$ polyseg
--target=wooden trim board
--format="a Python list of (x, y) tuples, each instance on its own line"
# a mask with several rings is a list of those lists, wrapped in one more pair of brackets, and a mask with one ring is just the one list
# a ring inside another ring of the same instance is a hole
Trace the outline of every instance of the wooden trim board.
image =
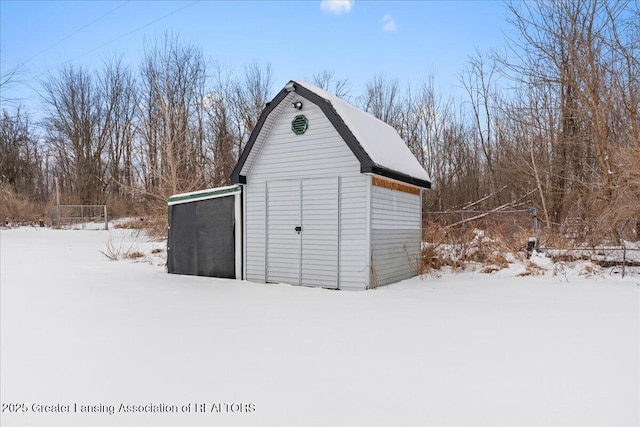
[(420, 190), (418, 188), (394, 181), (384, 179), (373, 175), (372, 180), (373, 185), (394, 190), (408, 193), (418, 195), (420, 194)]

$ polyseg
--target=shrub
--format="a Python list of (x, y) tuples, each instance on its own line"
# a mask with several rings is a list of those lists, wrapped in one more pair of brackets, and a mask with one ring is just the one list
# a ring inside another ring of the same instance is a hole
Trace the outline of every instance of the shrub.
[(100, 251), (100, 253), (110, 260), (115, 261), (123, 259), (135, 259), (144, 256), (144, 254), (138, 251), (133, 250), (134, 242), (127, 247), (124, 243), (124, 235), (119, 244), (116, 244), (112, 235), (109, 239), (105, 244), (106, 247), (104, 251)]

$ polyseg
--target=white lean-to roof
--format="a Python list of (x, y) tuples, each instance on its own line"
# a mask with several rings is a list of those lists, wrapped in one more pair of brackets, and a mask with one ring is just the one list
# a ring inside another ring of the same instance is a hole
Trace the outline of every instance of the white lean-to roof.
[(246, 183), (246, 175), (266, 139), (271, 127), (286, 105), (296, 96), (301, 96), (318, 105), (342, 137), (361, 164), (361, 172), (376, 174), (425, 188), (431, 187), (431, 179), (394, 128), (373, 116), (322, 89), (303, 81), (294, 80), (289, 82), (267, 106), (263, 111), (253, 132), (233, 172), (232, 183)]
[(169, 206), (176, 204), (199, 201), (204, 200), (231, 195), (240, 191), (240, 187), (237, 185), (230, 185), (232, 186), (227, 186), (189, 192), (185, 193), (175, 194), (169, 197), (168, 202)]
[(432, 181), (428, 175), (397, 132), (393, 127), (336, 96), (322, 89), (303, 81), (295, 80), (296, 83), (330, 102), (336, 111), (374, 163), (392, 170), (426, 181)]

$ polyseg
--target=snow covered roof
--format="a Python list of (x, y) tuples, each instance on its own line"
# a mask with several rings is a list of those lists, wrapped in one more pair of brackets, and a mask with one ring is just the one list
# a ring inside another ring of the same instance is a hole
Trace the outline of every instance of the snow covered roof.
[(232, 186), (227, 186), (208, 189), (185, 193), (176, 194), (169, 197), (168, 202), (169, 206), (176, 204), (185, 203), (204, 200), (232, 195), (241, 191), (241, 187), (237, 185), (230, 185)]
[[(382, 121), (322, 89), (305, 82), (291, 80), (265, 108), (232, 174), (232, 183), (246, 183), (246, 174), (258, 151), (266, 135), (261, 137), (262, 126), (273, 124), (274, 117), (282, 110), (283, 101), (288, 100), (293, 92), (319, 106), (355, 155), (361, 164), (361, 172), (376, 174), (425, 188), (431, 188), (431, 179), (394, 128)], [(270, 117), (274, 109), (277, 113)]]

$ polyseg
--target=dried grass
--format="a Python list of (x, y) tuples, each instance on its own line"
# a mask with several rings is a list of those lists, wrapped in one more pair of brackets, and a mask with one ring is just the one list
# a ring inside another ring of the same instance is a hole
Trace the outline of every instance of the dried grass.
[(0, 219), (4, 225), (17, 224), (15, 225), (38, 224), (46, 218), (45, 212), (49, 209), (46, 204), (36, 202), (18, 193), (7, 183), (0, 183)]
[(533, 276), (541, 275), (545, 273), (545, 269), (536, 264), (535, 262), (531, 261), (527, 261), (525, 265), (525, 271), (520, 273), (517, 275), (518, 277)]
[(131, 218), (125, 221), (118, 223), (114, 225), (114, 228), (119, 229), (141, 230), (144, 229), (144, 218), (140, 217), (135, 217), (137, 218)]
[(136, 259), (141, 258), (145, 256), (145, 254), (139, 251), (137, 251), (127, 252), (126, 257), (128, 259)]
[(104, 251), (99, 252), (111, 261), (115, 261), (125, 259), (134, 259), (139, 258), (144, 256), (144, 254), (138, 251), (133, 249), (134, 242), (127, 246), (124, 242), (124, 235), (118, 244), (114, 240), (112, 235), (109, 239), (105, 244), (106, 247)]
[(490, 274), (501, 270), (504, 269), (501, 267), (496, 265), (490, 264), (491, 265), (484, 266), (480, 271), (480, 273)]
[[(523, 230), (506, 223), (502, 226), (494, 222), (487, 228), (477, 228), (478, 223), (472, 224), (468, 223), (460, 226), (448, 227), (431, 223), (424, 227), (423, 234), (425, 242), (422, 252), (422, 263), (420, 267), (420, 273), (432, 273), (447, 265), (455, 270), (463, 270), (471, 266), (482, 265), (480, 272), (491, 273), (508, 267), (510, 263), (509, 259), (519, 259), (524, 261), (527, 257), (526, 248), (527, 241), (531, 236), (531, 231)], [(483, 225), (488, 226), (486, 220)]]
[(166, 211), (161, 214), (157, 213), (153, 213), (145, 217), (144, 226), (143, 227), (151, 239), (156, 240), (162, 240), (167, 239), (168, 235), (168, 217)]
[(155, 240), (157, 241), (167, 239), (167, 216), (166, 212), (162, 215), (154, 214), (136, 217), (115, 225), (114, 228), (137, 230), (144, 230), (151, 240)]

